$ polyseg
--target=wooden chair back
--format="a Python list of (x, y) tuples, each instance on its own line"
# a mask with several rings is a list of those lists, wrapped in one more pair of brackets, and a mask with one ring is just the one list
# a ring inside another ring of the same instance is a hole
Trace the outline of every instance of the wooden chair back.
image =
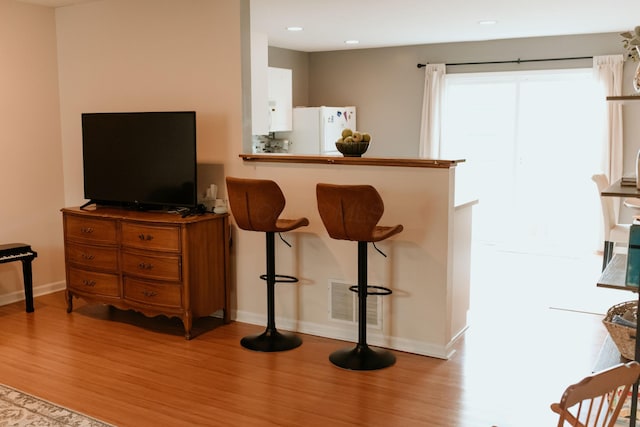
[(627, 398), (631, 398), (631, 388), (638, 380), (640, 376), (640, 366), (638, 362), (633, 361), (625, 364), (620, 364), (608, 369), (589, 375), (579, 382), (568, 387), (565, 391), (559, 403), (552, 404), (551, 408), (555, 413), (559, 414), (558, 427), (563, 427), (567, 425), (577, 427), (614, 427)]

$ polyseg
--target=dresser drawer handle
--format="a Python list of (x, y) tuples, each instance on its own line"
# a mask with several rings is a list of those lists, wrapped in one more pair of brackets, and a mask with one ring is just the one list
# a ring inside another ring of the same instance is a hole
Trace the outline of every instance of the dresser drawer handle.
[(146, 297), (155, 297), (157, 294), (158, 293), (154, 291), (144, 290), (143, 289), (142, 294)]
[(150, 270), (153, 268), (153, 264), (147, 264), (143, 262), (142, 262), (138, 264), (138, 268), (142, 270)]
[(94, 232), (94, 229), (91, 227), (81, 227), (80, 231), (84, 234), (90, 234)]
[(149, 241), (153, 240), (153, 236), (151, 235), (146, 235), (142, 233), (138, 236), (141, 241)]
[(94, 259), (94, 255), (86, 253), (82, 253), (81, 257), (86, 260), (92, 260)]
[(96, 285), (96, 281), (94, 280), (84, 279), (83, 278), (82, 283), (85, 286), (94, 287)]

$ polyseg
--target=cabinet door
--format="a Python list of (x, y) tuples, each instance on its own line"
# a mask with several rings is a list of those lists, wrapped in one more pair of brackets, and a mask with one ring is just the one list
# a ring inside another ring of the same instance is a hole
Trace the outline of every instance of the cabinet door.
[(269, 67), (268, 72), (268, 96), (270, 120), (270, 132), (292, 131), (292, 70), (288, 69)]
[(251, 32), (251, 76), (252, 130), (252, 135), (267, 135), (269, 131), (268, 94), (268, 42), (267, 35), (262, 33)]

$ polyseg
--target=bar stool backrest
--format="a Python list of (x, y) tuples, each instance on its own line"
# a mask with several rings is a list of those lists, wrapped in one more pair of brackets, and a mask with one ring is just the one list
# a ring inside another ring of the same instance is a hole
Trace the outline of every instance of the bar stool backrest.
[(377, 241), (374, 231), (378, 222), (384, 213), (384, 206), (383, 201), (376, 189), (369, 185), (336, 185), (319, 183), (316, 188), (319, 214), (327, 231), (331, 238), (335, 239), (355, 241)]
[(277, 183), (271, 180), (237, 178), (231, 177), (226, 178), (229, 202), (234, 218), (238, 226), (244, 230), (270, 232), (278, 231), (277, 221), (279, 216), (283, 210), (286, 202), (283, 193)]

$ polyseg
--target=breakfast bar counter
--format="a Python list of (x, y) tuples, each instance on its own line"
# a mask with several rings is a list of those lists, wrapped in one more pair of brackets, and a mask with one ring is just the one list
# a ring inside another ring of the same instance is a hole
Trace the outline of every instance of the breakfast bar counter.
[[(279, 245), (276, 249), (278, 274), (290, 274), (301, 279), (297, 286), (279, 286), (276, 313), (278, 323), (283, 329), (355, 342), (354, 307), (349, 299), (353, 294), (348, 290), (357, 280), (357, 265), (354, 261), (353, 246), (329, 238), (318, 213), (316, 195), (317, 183), (369, 185), (375, 187), (384, 201), (384, 212), (379, 224), (402, 224), (405, 231), (375, 245), (387, 256), (380, 255), (371, 246), (368, 280), (371, 285), (392, 288), (393, 294), (378, 301), (368, 335), (371, 345), (446, 359), (454, 354), (454, 343), (466, 329), (469, 306), (472, 212), (477, 200), (463, 189), (464, 160), (409, 158), (345, 157), (341, 155), (304, 155), (266, 153), (238, 155), (240, 162), (225, 172), (225, 176), (274, 180), (281, 188), (286, 200), (282, 218), (308, 217), (309, 226), (284, 236), (293, 246)], [(236, 228), (233, 233), (236, 267), (236, 320), (257, 325), (264, 325), (264, 309), (255, 295), (258, 275), (263, 274), (264, 244), (260, 236)]]
[(364, 157), (345, 157), (341, 155), (313, 155), (273, 154), (239, 154), (244, 161), (257, 162), (298, 163), (329, 164), (354, 165), (410, 167), (433, 168), (448, 168), (453, 167), (466, 160), (446, 160), (434, 159), (412, 158), (386, 158)]

